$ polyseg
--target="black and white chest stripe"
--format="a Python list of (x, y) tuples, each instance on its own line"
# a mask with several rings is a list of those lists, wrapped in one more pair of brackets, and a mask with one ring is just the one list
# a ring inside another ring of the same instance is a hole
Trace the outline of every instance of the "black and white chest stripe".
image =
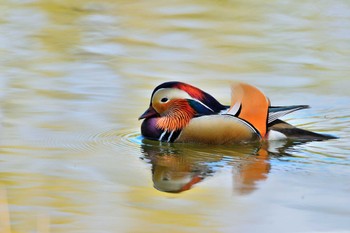
[(181, 130), (177, 130), (169, 131), (167, 129), (163, 131), (158, 139), (160, 141), (170, 142), (174, 142), (179, 136), (181, 132)]

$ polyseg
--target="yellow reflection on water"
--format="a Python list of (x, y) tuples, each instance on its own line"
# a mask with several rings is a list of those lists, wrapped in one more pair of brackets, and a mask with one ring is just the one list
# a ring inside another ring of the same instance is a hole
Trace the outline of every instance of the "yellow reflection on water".
[(223, 204), (215, 198), (212, 197), (216, 195), (215, 190), (199, 187), (188, 193), (180, 197), (175, 194), (160, 192), (154, 189), (144, 188), (133, 188), (127, 195), (127, 199), (134, 205), (133, 217), (138, 220), (138, 224), (131, 229), (131, 232), (163, 232), (169, 230), (173, 232), (186, 232), (190, 229), (202, 229), (203, 232), (221, 232), (217, 229), (218, 225), (217, 221), (210, 220), (206, 214), (201, 214), (199, 213), (210, 209), (220, 208), (219, 206)]
[[(86, 194), (79, 191), (83, 186), (81, 181), (74, 182), (74, 181), (57, 177), (50, 177), (46, 175), (36, 174), (2, 173), (0, 177), (5, 177), (6, 179), (16, 181), (13, 184), (4, 186), (1, 202), (3, 206), (1, 210), (2, 226), (10, 232), (27, 232), (30, 230), (37, 230), (37, 232), (50, 232), (50, 228), (58, 232), (62, 232), (55, 228), (60, 225), (65, 225), (73, 223), (72, 215), (79, 215), (84, 214), (84, 210), (80, 208), (84, 205), (75, 198), (82, 194), (86, 197)], [(8, 225), (9, 222), (14, 223), (11, 231)], [(58, 215), (54, 212), (61, 212), (66, 214)], [(13, 207), (7, 208), (7, 203)]]
[(52, 52), (57, 53), (64, 55), (64, 59), (71, 59), (72, 52), (77, 49), (78, 45), (82, 44), (81, 37), (82, 37), (80, 28), (75, 27), (70, 26), (72, 25), (78, 24), (78, 20), (85, 15), (87, 15), (85, 11), (78, 9), (82, 6), (82, 2), (77, 4), (66, 1), (62, 1), (58, 2), (54, 1), (41, 1), (35, 4), (41, 11), (46, 13), (50, 22), (50, 23), (38, 33), (37, 38), (39, 38), (43, 45), (43, 49), (48, 52)]
[(7, 193), (5, 189), (0, 189), (0, 228), (1, 232), (7, 233), (11, 233), (10, 219), (9, 212), (7, 196)]

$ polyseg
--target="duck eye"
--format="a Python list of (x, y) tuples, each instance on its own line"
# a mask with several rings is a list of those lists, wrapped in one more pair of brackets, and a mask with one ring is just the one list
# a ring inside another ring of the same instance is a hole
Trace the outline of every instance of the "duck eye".
[(161, 99), (161, 102), (164, 103), (168, 101), (168, 98), (165, 97)]

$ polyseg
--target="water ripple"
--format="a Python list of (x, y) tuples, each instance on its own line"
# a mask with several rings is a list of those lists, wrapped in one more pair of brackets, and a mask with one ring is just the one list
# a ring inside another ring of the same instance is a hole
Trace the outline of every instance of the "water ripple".
[(136, 148), (134, 147), (139, 147), (141, 140), (139, 139), (140, 135), (140, 134), (137, 130), (131, 129), (124, 129), (120, 130), (114, 129), (110, 129), (106, 131), (105, 131), (89, 136), (88, 140), (86, 140), (86, 144), (85, 142), (87, 148), (92, 148), (96, 147), (101, 146), (113, 147), (119, 150), (128, 150)]
[[(47, 135), (42, 135), (35, 138), (21, 139), (22, 146), (26, 145), (27, 147), (40, 149), (51, 150), (70, 150), (84, 152), (89, 152), (95, 151), (102, 147), (111, 147), (115, 148), (119, 150), (128, 150), (133, 149), (140, 146), (142, 138), (137, 130), (133, 129), (126, 129), (122, 130), (116, 129), (109, 129), (99, 132), (84, 132), (72, 134), (69, 135), (60, 133)], [(10, 148), (19, 146), (19, 140), (15, 138), (9, 138), (0, 142), (3, 148), (9, 147)]]

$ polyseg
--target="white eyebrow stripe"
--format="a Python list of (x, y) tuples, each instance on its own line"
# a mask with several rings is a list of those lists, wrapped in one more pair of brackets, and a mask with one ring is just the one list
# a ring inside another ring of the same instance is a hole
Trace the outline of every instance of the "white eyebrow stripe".
[(199, 100), (190, 96), (187, 92), (180, 89), (172, 88), (162, 88), (155, 92), (153, 97), (152, 100), (153, 101), (155, 95), (159, 93), (166, 92), (167, 92), (167, 98), (171, 99), (174, 98), (181, 98), (193, 100), (199, 103), (206, 108), (213, 112), (215, 111), (208, 106)]
[(179, 98), (188, 99), (193, 100), (199, 103), (206, 108), (212, 112), (214, 112), (215, 111), (199, 100), (194, 98), (190, 96), (187, 92), (180, 89), (174, 88), (161, 88), (155, 92), (152, 98), (152, 102), (154, 101), (155, 97), (162, 94), (163, 93), (165, 98), (166, 96), (168, 99)]
[(162, 97), (166, 97), (170, 99), (175, 98), (192, 99), (192, 98), (187, 92), (180, 89), (174, 88), (161, 88), (155, 92), (152, 97), (151, 101), (153, 102), (157, 96), (159, 99), (158, 95), (161, 95)]

